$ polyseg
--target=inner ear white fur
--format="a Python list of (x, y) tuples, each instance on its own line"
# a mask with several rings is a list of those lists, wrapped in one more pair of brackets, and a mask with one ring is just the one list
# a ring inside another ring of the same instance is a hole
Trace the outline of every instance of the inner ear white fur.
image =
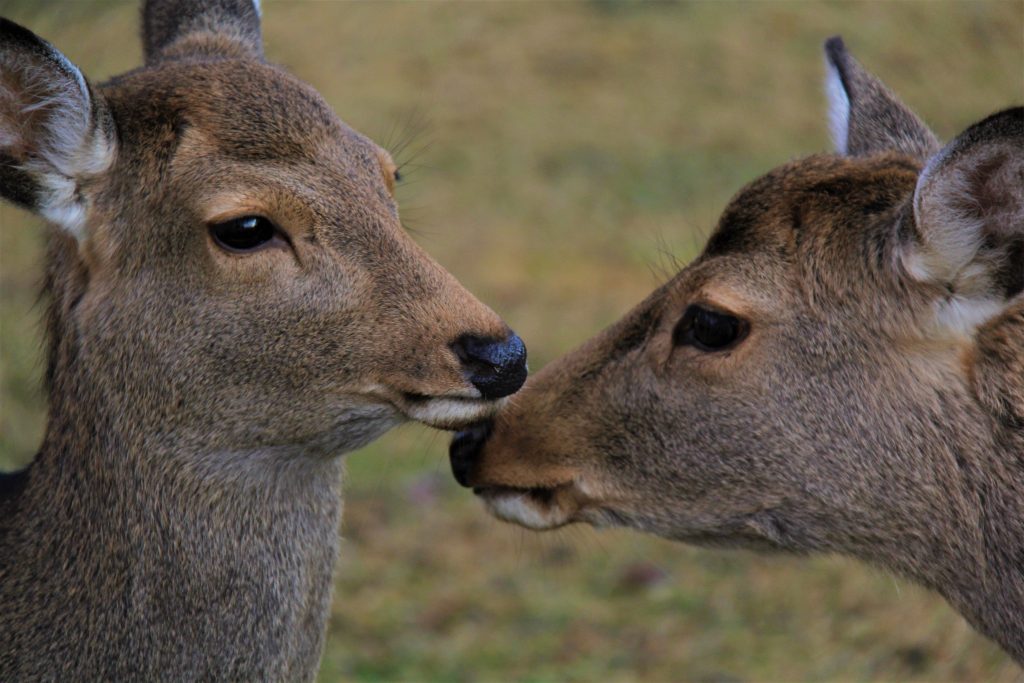
[(848, 94), (843, 86), (842, 79), (838, 70), (830, 59), (826, 58), (826, 72), (825, 87), (829, 105), (829, 127), (834, 146), (837, 153), (846, 155), (848, 149), (847, 145), (849, 128), (850, 102)]
[[(5, 131), (6, 144), (20, 143), (33, 150), (34, 154), (20, 164), (20, 168), (36, 180), (39, 190), (35, 206), (37, 212), (48, 221), (64, 229), (80, 241), (84, 238), (87, 209), (79, 191), (81, 179), (104, 173), (113, 163), (115, 147), (104, 109), (95, 105), (87, 82), (80, 70), (58, 51), (49, 46), (50, 63), (24, 66), (20, 92), (3, 93), (26, 102), (20, 108), (21, 116), (27, 121), (36, 116), (36, 124)], [(33, 139), (23, 141), (16, 139), (18, 132)]]
[(261, 0), (252, 0), (254, 8), (258, 17), (262, 18), (261, 4)]
[[(935, 303), (935, 321), (938, 327), (948, 333), (969, 337), (982, 325), (1003, 310), (1005, 302), (992, 295), (991, 264), (978, 259), (984, 235), (982, 220), (952, 207), (965, 206), (971, 192), (966, 170), (945, 168), (937, 179), (935, 171), (942, 166), (949, 150), (945, 150), (930, 161), (919, 178), (913, 200), (915, 222), (927, 234), (926, 243), (914, 242), (901, 249), (902, 262), (907, 272), (918, 281), (939, 284), (949, 289), (953, 294)], [(952, 201), (954, 197), (963, 198), (963, 202)]]
[(944, 169), (941, 178), (937, 178), (937, 170), (942, 167), (950, 152), (948, 148), (931, 158), (920, 175), (914, 192), (913, 207), (915, 224), (927, 230), (927, 243), (910, 251), (905, 265), (910, 273), (919, 280), (952, 284), (960, 291), (970, 284), (971, 275), (981, 276), (983, 272), (971, 273), (967, 268), (979, 251), (983, 237), (983, 222), (979, 217), (955, 208), (969, 206), (971, 193), (970, 182), (966, 170), (958, 168)]
[(899, 247), (897, 254), (904, 269), (913, 279), (940, 287), (948, 293), (937, 305), (936, 322), (940, 327), (957, 332), (970, 333), (1005, 309), (1008, 300), (1018, 293), (1007, 290), (1006, 277), (1015, 266), (1014, 246), (1024, 233), (1024, 160), (1020, 153), (1024, 146), (1024, 109), (1016, 108), (995, 114), (969, 128), (929, 160), (919, 177), (913, 194), (913, 212), (916, 236)]

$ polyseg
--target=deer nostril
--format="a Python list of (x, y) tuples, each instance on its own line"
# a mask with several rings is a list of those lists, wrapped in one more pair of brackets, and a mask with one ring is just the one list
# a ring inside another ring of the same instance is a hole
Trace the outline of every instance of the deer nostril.
[(461, 336), (450, 346), (462, 364), (468, 380), (477, 388), (485, 399), (497, 399), (514, 393), (524, 384), (527, 374), (527, 353), (525, 345), (518, 335), (511, 333), (505, 340), (467, 335)]
[(453, 476), (459, 484), (465, 487), (469, 487), (469, 476), (483, 445), (491, 434), (493, 426), (491, 422), (485, 422), (472, 425), (467, 429), (456, 434), (449, 447), (449, 453)]

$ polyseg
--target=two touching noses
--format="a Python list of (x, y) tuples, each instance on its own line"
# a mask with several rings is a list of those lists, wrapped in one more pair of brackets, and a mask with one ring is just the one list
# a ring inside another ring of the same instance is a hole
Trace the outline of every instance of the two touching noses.
[[(511, 331), (504, 341), (465, 335), (456, 340), (451, 346), (461, 363), (468, 380), (479, 390), (482, 397), (491, 400), (506, 397), (518, 391), (524, 384), (528, 373), (526, 348), (521, 338)], [(492, 431), (492, 424), (489, 420), (475, 424), (456, 434), (450, 446), (449, 452), (453, 475), (460, 485), (468, 487), (469, 473), (483, 444)]]

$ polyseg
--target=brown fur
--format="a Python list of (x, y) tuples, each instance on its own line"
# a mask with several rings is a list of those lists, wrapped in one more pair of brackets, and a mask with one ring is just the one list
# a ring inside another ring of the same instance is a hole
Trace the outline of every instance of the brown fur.
[[(342, 123), (313, 89), (262, 60), (257, 13), (248, 1), (151, 1), (144, 12), (147, 65), (83, 92), (72, 68), (41, 40), (7, 21), (0, 26), (0, 180), (2, 195), (54, 219), (47, 256), (49, 420), (40, 453), (26, 470), (0, 477), (0, 680), (312, 680), (317, 669), (327, 620), (341, 506), (339, 454), (359, 447), (410, 416), (449, 429), (490, 414), (496, 402), (482, 399), (450, 345), (463, 334), (500, 339), (510, 334), (505, 324), (424, 253), (403, 231), (391, 191), (394, 166), (386, 152)], [(269, 217), (288, 235), (278, 246), (251, 254), (227, 253), (210, 238), (208, 223), (251, 214)], [(33, 98), (51, 97), (29, 128), (16, 115)]]
[[(701, 256), (617, 323), (536, 375), (490, 426), (465, 434), (452, 443), (453, 469), (499, 517), (540, 530), (574, 522), (627, 526), (692, 543), (802, 552), (840, 552), (894, 569), (940, 592), (974, 625), (1024, 663), (1024, 302), (1021, 292), (1024, 180), (1024, 109), (1010, 109), (973, 126), (938, 155), (934, 136), (832, 40), (828, 55), (861, 90), (848, 92), (850, 119), (840, 137), (856, 149), (848, 155), (816, 156), (786, 164), (747, 186), (731, 201)], [(673, 343), (673, 327), (695, 302), (729, 312), (749, 322), (749, 335), (730, 348), (712, 352)]]

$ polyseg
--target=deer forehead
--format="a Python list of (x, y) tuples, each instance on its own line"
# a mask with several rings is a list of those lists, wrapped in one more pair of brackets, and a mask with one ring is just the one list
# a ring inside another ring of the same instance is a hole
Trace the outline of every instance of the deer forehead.
[(180, 145), (183, 132), (191, 129), (221, 156), (237, 161), (266, 162), (312, 162), (327, 168), (351, 168), (350, 176), (376, 182), (380, 177), (381, 152), (374, 143), (345, 125), (314, 89), (277, 67), (247, 60), (221, 60), (208, 62), (173, 62), (118, 78), (107, 86), (105, 93), (115, 106), (118, 125), (136, 129), (146, 139), (145, 131), (170, 126), (175, 131), (174, 146)]
[[(314, 233), (316, 226), (347, 226), (357, 229), (398, 229), (397, 210), (390, 194), (387, 173), (394, 170), (389, 156), (375, 144), (343, 123), (315, 90), (276, 67), (237, 59), (211, 62), (175, 62), (128, 74), (103, 86), (114, 111), (123, 142), (120, 163), (133, 168), (131, 177), (146, 177), (145, 185), (177, 209), (208, 223), (248, 214), (265, 215), (293, 235)], [(108, 213), (125, 213), (123, 188), (115, 188), (116, 202), (103, 202)]]
[(795, 161), (777, 168), (746, 186), (731, 200), (705, 250), (705, 254), (716, 255), (727, 253), (786, 253), (808, 236), (827, 236), (837, 238), (861, 234), (874, 223), (877, 216), (909, 199), (921, 167), (908, 157), (891, 153), (868, 158), (847, 158), (829, 155), (815, 156)]
[(888, 240), (895, 240), (900, 208), (909, 202), (919, 168), (915, 162), (900, 155), (883, 155), (874, 158), (856, 159), (827, 156), (810, 157), (779, 167), (741, 190), (727, 206), (701, 257), (701, 268), (690, 276), (699, 279), (700, 290), (711, 301), (719, 300), (723, 306), (742, 313), (745, 308), (770, 306), (787, 287), (806, 299), (826, 294), (852, 297), (867, 294), (874, 285), (864, 272), (872, 266), (871, 249), (886, 249)]

